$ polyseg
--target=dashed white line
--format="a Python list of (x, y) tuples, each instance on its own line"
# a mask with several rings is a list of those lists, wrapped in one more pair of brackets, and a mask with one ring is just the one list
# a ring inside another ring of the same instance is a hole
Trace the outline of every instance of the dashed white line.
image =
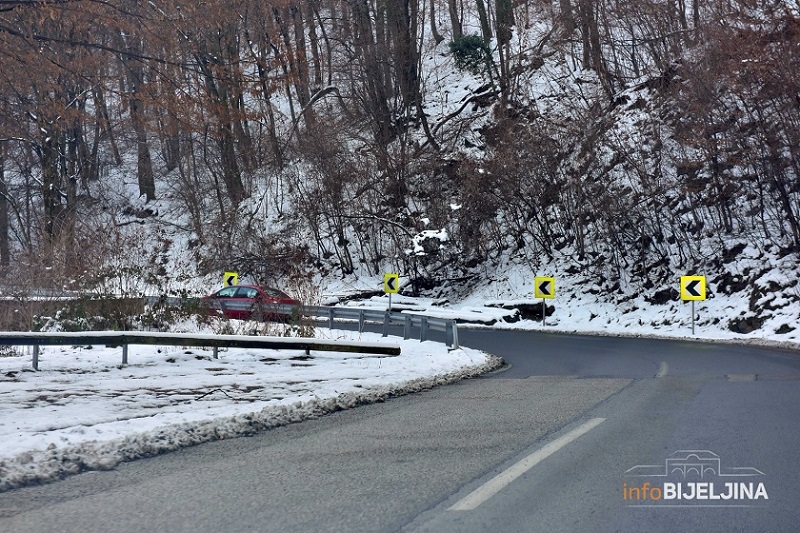
[(668, 364), (665, 362), (661, 362), (660, 365), (659, 370), (655, 377), (657, 378), (661, 378), (667, 375), (668, 371)]
[(594, 418), (532, 453), (496, 476), (450, 507), (450, 511), (472, 511), (543, 460), (571, 442), (577, 439), (603, 422), (606, 418)]
[(756, 381), (757, 377), (755, 374), (727, 374), (726, 377), (728, 381), (738, 382), (751, 381)]

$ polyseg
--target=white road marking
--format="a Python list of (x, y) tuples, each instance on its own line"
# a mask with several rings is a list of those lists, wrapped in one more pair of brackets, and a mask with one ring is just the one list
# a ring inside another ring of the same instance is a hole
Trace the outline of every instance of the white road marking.
[(668, 371), (668, 365), (666, 362), (662, 362), (661, 361), (659, 370), (655, 377), (657, 378), (661, 378), (667, 375)]
[(726, 377), (728, 381), (739, 382), (752, 381), (756, 381), (756, 374), (727, 374)]
[(452, 511), (472, 511), (543, 460), (571, 442), (577, 439), (603, 422), (606, 418), (594, 418), (529, 455), (485, 483), (449, 508)]

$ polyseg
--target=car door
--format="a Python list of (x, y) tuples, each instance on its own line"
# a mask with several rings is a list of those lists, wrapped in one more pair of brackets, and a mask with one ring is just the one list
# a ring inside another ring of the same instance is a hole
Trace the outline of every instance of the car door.
[(207, 303), (209, 311), (212, 315), (228, 317), (226, 302), (235, 295), (236, 287), (227, 287), (218, 291), (205, 299)]
[(237, 316), (233, 317), (245, 320), (251, 319), (254, 311), (258, 311), (261, 299), (259, 290), (253, 287), (239, 287), (235, 295), (230, 304), (232, 313)]

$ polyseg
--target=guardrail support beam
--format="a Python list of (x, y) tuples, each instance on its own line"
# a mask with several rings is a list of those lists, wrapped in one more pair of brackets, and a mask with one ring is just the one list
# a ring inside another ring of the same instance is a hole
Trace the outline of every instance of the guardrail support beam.
[(40, 346), (59, 346), (104, 345), (108, 347), (122, 347), (122, 365), (128, 365), (128, 348), (130, 344), (139, 345), (151, 345), (213, 347), (217, 358), (218, 347), (280, 350), (284, 349), (305, 350), (308, 355), (311, 350), (362, 353), (392, 356), (401, 355), (401, 346), (362, 342), (354, 344), (339, 343), (335, 341), (324, 341), (317, 339), (293, 340), (280, 337), (236, 336), (195, 336), (188, 334), (173, 334), (153, 332), (90, 332), (76, 333), (0, 332), (0, 346), (32, 346), (31, 364), (34, 371), (39, 371)]

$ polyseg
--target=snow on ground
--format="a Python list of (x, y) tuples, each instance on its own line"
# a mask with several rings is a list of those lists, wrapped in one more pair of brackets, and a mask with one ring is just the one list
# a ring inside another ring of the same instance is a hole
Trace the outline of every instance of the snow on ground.
[(401, 356), (391, 356), (330, 352), (318, 352), (235, 349), (220, 352), (219, 359), (212, 359), (212, 350), (148, 346), (130, 346), (128, 366), (121, 367), (121, 348), (91, 347), (47, 347), (40, 349), (40, 372), (31, 371), (31, 351), (23, 348), (1, 354), (0, 364), (0, 490), (61, 477), (89, 469), (108, 469), (123, 461), (148, 456), (207, 441), (239, 436), (408, 393), (481, 374), (501, 364), (498, 359), (472, 349), (449, 350), (442, 344), (353, 332), (318, 328), (316, 337), (401, 344)]
[[(542, 302), (532, 297), (533, 276), (510, 276), (506, 283), (488, 283), (482, 287), (477, 287), (470, 296), (455, 304), (428, 298), (415, 298), (394, 294), (391, 304), (395, 310), (440, 318), (457, 320), (474, 328), (484, 327), (584, 334), (681, 339), (693, 339), (698, 341), (731, 342), (788, 348), (800, 350), (800, 299), (795, 288), (775, 292), (764, 297), (776, 308), (760, 328), (748, 334), (735, 333), (728, 326), (731, 320), (749, 315), (749, 301), (746, 294), (738, 293), (730, 295), (714, 294), (713, 285), (709, 285), (708, 300), (695, 302), (695, 330), (692, 332), (692, 303), (678, 300), (659, 305), (651, 304), (642, 295), (628, 298), (622, 303), (612, 301), (568, 277), (556, 277), (556, 297), (546, 301), (548, 315), (543, 325), (540, 319), (526, 319), (520, 309), (534, 310), (540, 318)], [(348, 306), (386, 309), (389, 302), (387, 296), (376, 296), (366, 300), (346, 302)]]
[[(40, 372), (32, 372), (28, 349), (0, 352), (0, 490), (52, 479), (90, 469), (109, 469), (122, 462), (208, 441), (239, 436), (475, 376), (499, 366), (499, 359), (469, 348), (448, 351), (446, 345), (317, 327), (314, 334), (320, 338), (400, 343), (403, 353), (398, 357), (322, 352), (311, 352), (233, 349), (221, 351), (219, 359), (213, 359), (211, 350), (170, 347), (130, 346), (128, 366), (120, 367), (120, 349), (99, 347), (43, 347), (40, 356)], [(509, 328), (608, 335), (646, 336), (763, 344), (800, 350), (800, 308), (796, 298), (775, 297), (780, 305), (761, 328), (747, 335), (734, 333), (727, 326), (731, 318), (747, 314), (748, 299), (741, 295), (717, 295), (696, 304), (696, 334), (691, 331), (691, 304), (677, 301), (655, 306), (638, 296), (619, 303), (604, 301), (601, 296), (557, 278), (555, 299), (547, 301), (549, 312), (545, 326), (538, 320), (527, 319), (517, 310), (538, 308), (542, 304), (525, 293), (533, 286), (527, 275), (513, 275), (503, 283), (495, 282), (476, 287), (471, 296), (454, 305), (444, 300), (393, 295), (393, 310), (467, 321), (474, 327)], [(386, 309), (389, 299), (384, 296), (345, 303), (350, 306)], [(357, 290), (377, 287), (381, 280), (377, 277)]]

